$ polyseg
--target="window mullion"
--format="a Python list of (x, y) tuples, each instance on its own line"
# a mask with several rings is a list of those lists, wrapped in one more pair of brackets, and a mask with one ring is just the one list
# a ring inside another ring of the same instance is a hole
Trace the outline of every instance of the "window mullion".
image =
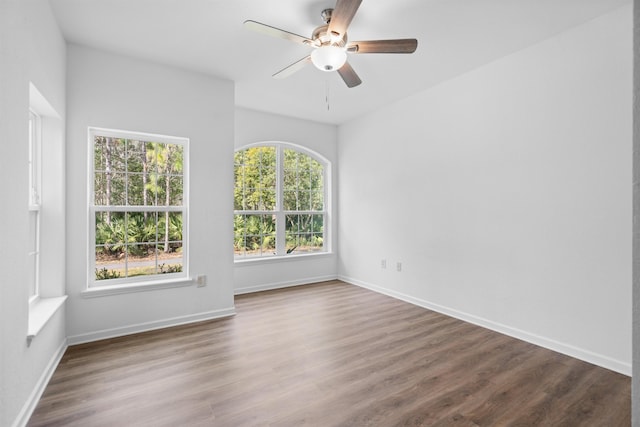
[(186, 212), (186, 207), (179, 205), (163, 205), (159, 206), (151, 205), (143, 206), (145, 205), (131, 205), (127, 206), (123, 205), (116, 205), (110, 206), (98, 205), (89, 207), (96, 212), (146, 212), (150, 213), (157, 212)]
[(284, 154), (283, 147), (279, 145), (276, 152), (276, 255), (282, 255), (286, 254), (285, 217), (283, 210), (284, 203), (283, 196), (284, 170)]

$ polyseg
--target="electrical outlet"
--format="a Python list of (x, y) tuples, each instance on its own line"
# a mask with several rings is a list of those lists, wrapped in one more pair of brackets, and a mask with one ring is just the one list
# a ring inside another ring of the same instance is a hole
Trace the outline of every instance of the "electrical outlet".
[(402, 270), (402, 264), (401, 262), (397, 262), (396, 264), (396, 268), (397, 272), (401, 272)]
[(386, 259), (382, 259), (381, 262), (381, 267), (382, 269), (386, 269), (387, 267)]
[(197, 276), (195, 281), (197, 285), (197, 287), (205, 287), (207, 283), (206, 276), (207, 275), (199, 275)]

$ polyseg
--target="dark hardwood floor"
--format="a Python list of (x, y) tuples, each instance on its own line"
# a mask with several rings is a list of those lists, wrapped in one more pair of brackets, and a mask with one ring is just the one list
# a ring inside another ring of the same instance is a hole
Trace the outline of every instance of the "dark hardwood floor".
[(44, 393), (28, 426), (480, 426), (630, 426), (630, 378), (515, 339), (342, 282), (327, 283), (236, 297), (237, 316), (69, 347)]

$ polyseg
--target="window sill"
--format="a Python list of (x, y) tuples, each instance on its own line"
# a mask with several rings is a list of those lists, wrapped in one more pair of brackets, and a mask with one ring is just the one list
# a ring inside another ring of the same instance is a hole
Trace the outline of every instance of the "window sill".
[(87, 298), (99, 297), (115, 295), (119, 294), (132, 293), (162, 289), (191, 286), (196, 282), (191, 278), (181, 278), (168, 280), (121, 284), (117, 285), (95, 286), (89, 288), (81, 292), (82, 297)]
[(38, 298), (31, 302), (29, 308), (28, 328), (27, 337), (27, 345), (30, 345), (32, 340), (38, 335), (47, 323), (64, 303), (68, 297), (66, 296), (47, 298)]
[(319, 258), (332, 256), (333, 252), (315, 252), (317, 253), (301, 254), (292, 254), (280, 256), (257, 257), (241, 259), (234, 259), (234, 266), (239, 267), (245, 267), (263, 264), (292, 261), (302, 261), (314, 258)]

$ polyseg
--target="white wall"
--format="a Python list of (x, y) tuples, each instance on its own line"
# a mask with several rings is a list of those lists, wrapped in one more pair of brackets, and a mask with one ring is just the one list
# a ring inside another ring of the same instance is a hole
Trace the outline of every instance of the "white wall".
[[(66, 46), (47, 2), (36, 0), (5, 0), (0, 2), (0, 145), (2, 152), (0, 159), (0, 198), (3, 202), (0, 212), (0, 235), (3, 239), (0, 245), (0, 426), (20, 425), (25, 422), (65, 346), (65, 312), (64, 307), (56, 313), (28, 347), (26, 338), (28, 325), (28, 290), (24, 281), (27, 268), (28, 138), (29, 82), (33, 83), (61, 117), (57, 132), (64, 134)], [(57, 157), (45, 159), (43, 194), (43, 226), (56, 229), (47, 235), (47, 242), (43, 242), (43, 284), (46, 291), (60, 295), (64, 288), (64, 253), (52, 254), (47, 248), (53, 238), (57, 238), (60, 246), (64, 247), (64, 192), (60, 185), (63, 176), (61, 172), (62, 151), (58, 145), (58, 152), (49, 153)], [(63, 202), (59, 203), (47, 199), (55, 191)], [(45, 152), (53, 147), (44, 146)]]
[[(339, 131), (340, 219), (339, 272), (342, 278), (427, 306), (629, 374), (631, 367), (631, 10), (629, 5), (545, 41), (340, 127)], [(396, 261), (402, 262), (402, 272), (396, 272)], [(386, 258), (388, 269), (381, 269), (381, 260)]]
[[(232, 222), (234, 83), (204, 75), (71, 45), (68, 48), (67, 139), (68, 254), (67, 258), (68, 294), (67, 330), (70, 344), (175, 324), (226, 315), (233, 313)], [(202, 288), (192, 286), (90, 298), (83, 297), (81, 293), (87, 286), (87, 251), (92, 251), (87, 242), (87, 130), (90, 126), (145, 132), (190, 138), (190, 183), (189, 240), (190, 272), (192, 276), (203, 274), (208, 276), (208, 285)]]
[(234, 264), (234, 284), (236, 293), (241, 293), (335, 279), (337, 275), (337, 209), (336, 205), (337, 195), (337, 128), (333, 126), (241, 108), (236, 111), (235, 130), (235, 147), (239, 148), (251, 143), (275, 141), (293, 143), (314, 151), (323, 156), (332, 163), (333, 175), (331, 182), (332, 208), (330, 213), (331, 245), (334, 251), (326, 255), (307, 257), (294, 257), (283, 260), (273, 260), (247, 261)]

